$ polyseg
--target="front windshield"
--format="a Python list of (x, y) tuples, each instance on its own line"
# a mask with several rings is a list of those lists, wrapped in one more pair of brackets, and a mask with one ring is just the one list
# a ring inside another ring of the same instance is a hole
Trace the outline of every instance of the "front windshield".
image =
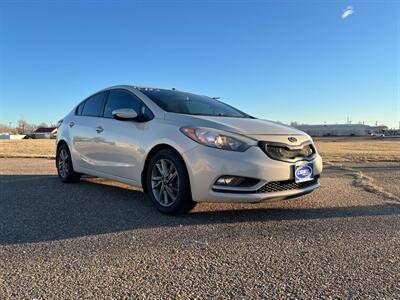
[(250, 118), (252, 117), (234, 108), (215, 99), (206, 96), (202, 96), (185, 92), (173, 90), (149, 89), (141, 89), (139, 90), (148, 97), (164, 110), (169, 112), (194, 115), (218, 116), (225, 117), (229, 117)]

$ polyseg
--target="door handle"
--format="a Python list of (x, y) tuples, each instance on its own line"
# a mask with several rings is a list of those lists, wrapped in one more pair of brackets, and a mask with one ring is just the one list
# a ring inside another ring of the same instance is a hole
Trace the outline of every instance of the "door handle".
[(96, 132), (99, 133), (103, 132), (105, 130), (100, 126), (99, 125), (96, 129)]
[(69, 127), (73, 127), (75, 124), (75, 123), (71, 121), (69, 124)]

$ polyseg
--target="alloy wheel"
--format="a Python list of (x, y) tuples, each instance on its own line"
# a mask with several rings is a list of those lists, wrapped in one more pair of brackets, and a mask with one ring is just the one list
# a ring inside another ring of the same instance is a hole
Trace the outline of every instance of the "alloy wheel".
[(59, 153), (58, 164), (58, 169), (60, 174), (62, 178), (66, 178), (68, 175), (70, 166), (69, 165), (69, 156), (67, 151), (65, 150), (67, 149), (61, 149)]
[(166, 207), (174, 204), (177, 199), (179, 191), (179, 177), (178, 172), (174, 164), (170, 161), (166, 159), (160, 159), (154, 164), (151, 175), (151, 182), (152, 192), (155, 198), (159, 204)]

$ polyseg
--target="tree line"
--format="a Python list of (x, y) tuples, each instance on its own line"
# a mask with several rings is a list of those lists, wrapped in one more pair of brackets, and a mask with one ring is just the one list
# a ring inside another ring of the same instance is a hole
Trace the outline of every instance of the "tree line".
[(38, 124), (30, 123), (24, 119), (20, 119), (19, 121), (18, 119), (16, 126), (9, 125), (0, 123), (0, 133), (21, 134), (28, 134), (34, 132), (36, 129), (44, 127), (54, 127), (55, 125), (51, 123), (49, 126), (48, 124), (43, 122)]

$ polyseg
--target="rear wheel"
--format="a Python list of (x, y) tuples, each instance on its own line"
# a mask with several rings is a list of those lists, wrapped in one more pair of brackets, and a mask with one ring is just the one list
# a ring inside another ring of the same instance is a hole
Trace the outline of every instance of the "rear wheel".
[(56, 157), (56, 164), (58, 175), (62, 182), (69, 183), (77, 182), (80, 180), (81, 174), (77, 173), (74, 171), (70, 152), (67, 145), (63, 144), (58, 147)]
[(189, 179), (186, 167), (181, 157), (173, 151), (168, 148), (157, 153), (151, 158), (147, 172), (147, 190), (149, 191), (149, 195), (157, 209), (163, 213), (168, 214), (183, 214), (189, 211), (197, 204), (192, 200)]

